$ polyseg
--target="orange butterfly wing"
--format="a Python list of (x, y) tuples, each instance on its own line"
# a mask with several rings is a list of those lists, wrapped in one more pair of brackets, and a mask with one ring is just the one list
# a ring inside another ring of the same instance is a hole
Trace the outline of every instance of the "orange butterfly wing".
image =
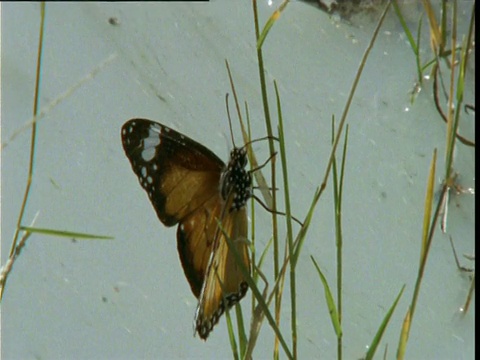
[[(236, 259), (233, 252), (229, 247), (224, 232), (217, 227), (214, 244), (214, 249), (211, 254), (208, 265), (195, 317), (195, 329), (202, 339), (206, 339), (213, 328), (226, 308), (230, 308), (242, 299), (248, 289), (248, 285)], [(241, 209), (227, 213), (221, 221), (221, 226), (231, 241), (245, 268), (250, 272), (250, 262), (248, 250), (247, 227), (247, 219), (246, 208), (242, 207)]]
[(197, 209), (200, 205), (217, 195), (222, 170), (225, 168), (225, 164), (212, 152), (202, 145), (170, 128), (146, 119), (131, 119), (122, 126), (122, 141), (125, 152), (131, 163), (133, 170), (137, 176), (141, 185), (147, 193), (161, 222), (167, 226), (173, 226)]
[(177, 246), (179, 254), (185, 274), (190, 284), (192, 291), (197, 298), (199, 298), (207, 269), (208, 263), (211, 255), (214, 250), (212, 246), (215, 238), (218, 226), (216, 220), (219, 216), (222, 207), (222, 203), (219, 198), (218, 194), (216, 194), (200, 208), (185, 218), (177, 228)]

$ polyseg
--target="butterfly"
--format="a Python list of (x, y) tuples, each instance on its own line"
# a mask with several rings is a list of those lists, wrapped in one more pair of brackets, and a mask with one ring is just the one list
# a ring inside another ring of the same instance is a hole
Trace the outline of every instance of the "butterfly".
[(245, 295), (248, 289), (248, 284), (225, 238), (226, 233), (246, 269), (250, 272), (250, 261), (248, 249), (246, 201), (252, 196), (252, 180), (250, 172), (246, 170), (247, 156), (245, 148), (233, 147), (227, 165), (209, 149), (186, 136), (157, 122), (145, 119), (131, 119), (124, 124), (121, 131), (123, 148), (141, 185), (146, 192), (161, 222), (168, 227), (178, 224), (177, 231), (177, 248), (185, 275), (193, 293), (198, 300), (194, 322), (195, 332), (205, 341), (225, 310), (238, 303)]

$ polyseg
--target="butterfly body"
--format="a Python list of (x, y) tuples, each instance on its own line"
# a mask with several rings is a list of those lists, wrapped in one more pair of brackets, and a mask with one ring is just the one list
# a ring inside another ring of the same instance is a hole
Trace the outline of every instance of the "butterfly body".
[(182, 266), (193, 293), (199, 300), (195, 316), (195, 331), (205, 340), (224, 311), (239, 302), (245, 294), (248, 288), (246, 280), (225, 238), (226, 233), (246, 269), (250, 268), (248, 249), (246, 201), (251, 197), (252, 189), (251, 175), (245, 168), (247, 162), (246, 151), (242, 148), (234, 148), (231, 153), (229, 162), (226, 164), (207, 148), (184, 135), (159, 123), (144, 119), (133, 119), (126, 122), (122, 128), (122, 141), (125, 152), (141, 185), (147, 193), (160, 221), (167, 226), (177, 225), (177, 246)]

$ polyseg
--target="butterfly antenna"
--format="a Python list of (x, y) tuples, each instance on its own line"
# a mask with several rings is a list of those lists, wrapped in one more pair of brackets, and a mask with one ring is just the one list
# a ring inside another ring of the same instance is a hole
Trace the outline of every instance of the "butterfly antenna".
[(232, 123), (229, 108), (229, 104), (228, 100), (229, 96), (229, 93), (226, 93), (226, 99), (225, 97), (226, 104), (227, 116), (228, 116), (230, 132), (231, 133), (231, 137), (234, 148), (236, 148), (234, 139), (232, 127)]

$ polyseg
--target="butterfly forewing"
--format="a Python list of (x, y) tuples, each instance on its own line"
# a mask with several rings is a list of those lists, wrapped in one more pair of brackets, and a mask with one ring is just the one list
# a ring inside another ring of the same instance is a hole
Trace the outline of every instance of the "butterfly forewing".
[(225, 236), (218, 226), (219, 222), (233, 244), (245, 268), (249, 271), (250, 263), (248, 252), (246, 202), (251, 195), (251, 174), (245, 170), (246, 160), (245, 150), (234, 148), (227, 166), (209, 149), (189, 138), (161, 124), (145, 119), (131, 119), (122, 126), (122, 141), (125, 152), (141, 185), (147, 193), (161, 222), (167, 226), (179, 225), (177, 231), (177, 246), (184, 271), (193, 293), (199, 300), (195, 318), (195, 328), (201, 338), (205, 340), (224, 311), (238, 302), (246, 293), (248, 286), (244, 276), (226, 241)]
[(221, 173), (225, 165), (215, 154), (202, 145), (170, 128), (146, 119), (132, 119), (125, 123), (122, 129), (122, 141), (125, 152), (131, 163), (133, 170), (138, 177), (140, 183), (148, 195), (160, 220), (167, 226), (173, 226), (190, 213), (194, 211), (202, 204), (217, 194)]

